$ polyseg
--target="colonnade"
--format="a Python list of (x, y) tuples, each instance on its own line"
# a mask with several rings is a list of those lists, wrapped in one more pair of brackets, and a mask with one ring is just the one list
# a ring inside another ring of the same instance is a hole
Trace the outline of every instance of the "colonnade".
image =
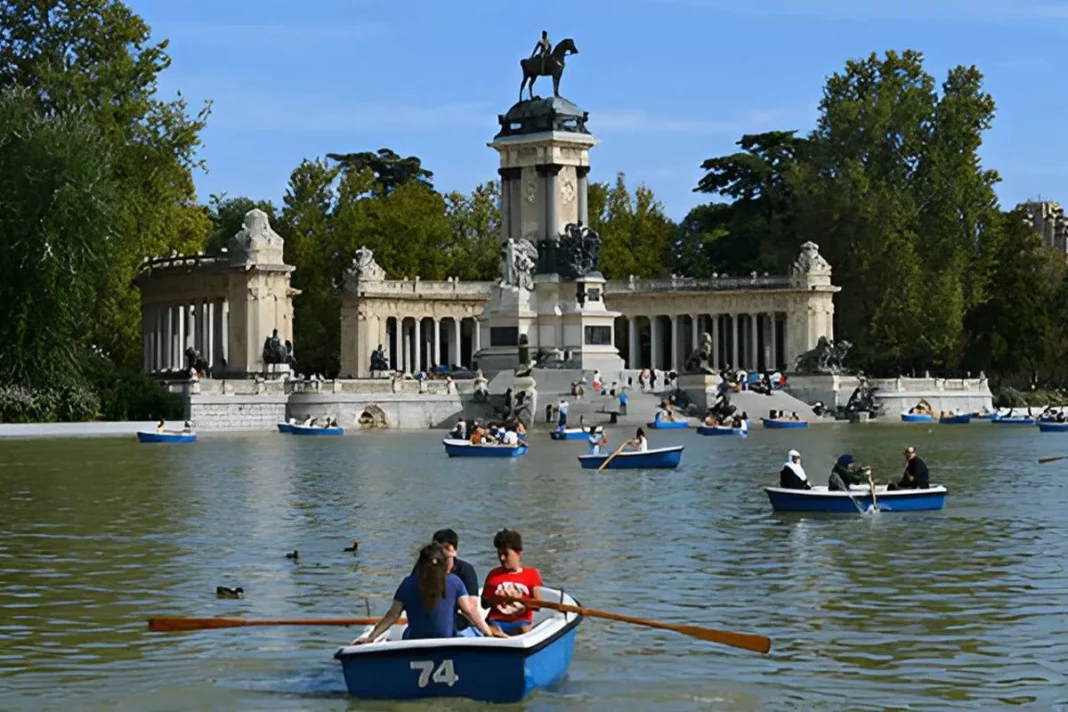
[(184, 353), (189, 348), (195, 348), (214, 370), (225, 368), (228, 358), (229, 302), (225, 299), (216, 299), (179, 303), (142, 305), (142, 321), (144, 368), (146, 373), (183, 372), (190, 367)]
[(616, 344), (629, 369), (646, 368), (682, 371), (686, 359), (699, 344), (705, 331), (712, 336), (713, 367), (721, 368), (727, 365), (752, 371), (776, 370), (786, 366), (791, 355), (786, 352), (786, 315), (781, 312), (752, 313), (648, 315), (631, 315), (617, 318)]
[(411, 373), (430, 370), (439, 365), (456, 366), (470, 366), (474, 354), (481, 348), (479, 323), (476, 318), (434, 317), (390, 317), (385, 320), (385, 333), (381, 339), (387, 361), (391, 368)]

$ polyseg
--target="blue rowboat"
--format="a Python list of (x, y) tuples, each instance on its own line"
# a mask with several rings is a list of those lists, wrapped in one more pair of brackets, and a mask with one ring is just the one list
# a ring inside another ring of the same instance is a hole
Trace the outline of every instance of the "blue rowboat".
[(331, 427), (309, 426), (294, 424), (290, 426), (290, 433), (295, 435), (314, 436), (340, 436), (344, 435), (344, 428), (340, 427)]
[[(673, 469), (678, 467), (684, 446), (674, 446), (643, 451), (625, 451), (620, 453), (609, 463), (605, 469)], [(582, 469), (598, 469), (611, 453), (599, 455), (585, 455), (577, 457)]]
[(987, 413), (975, 413), (971, 414), (974, 419), (981, 420), (990, 420), (998, 418), (997, 413), (989, 412)]
[(1040, 432), (1068, 432), (1068, 422), (1044, 421), (1039, 421), (1038, 425)]
[(995, 424), (1012, 425), (1021, 425), (1030, 426), (1035, 425), (1036, 419), (1032, 417), (1000, 417), (991, 419), (991, 422)]
[(279, 433), (293, 433), (293, 424), (285, 422), (280, 422), (276, 424)]
[[(576, 613), (562, 613), (542, 609), (535, 611), (534, 626), (530, 632), (509, 638), (462, 637), (413, 640), (402, 640), (404, 626), (394, 626), (375, 643), (340, 648), (333, 656), (340, 661), (348, 693), (359, 699), (402, 700), (441, 698), (463, 698), (490, 703), (517, 703), (536, 689), (554, 685), (566, 676), (573, 654), (577, 628), (583, 617)], [(541, 598), (576, 606), (581, 605), (567, 593), (541, 586)]]
[[(550, 432), (550, 437), (554, 440), (583, 440), (587, 438), (589, 434), (589, 429), (577, 428), (567, 428), (562, 431), (558, 430), (554, 430)], [(603, 428), (599, 426), (596, 429), (597, 434), (603, 432)]]
[(969, 424), (972, 418), (972, 414), (957, 414), (946, 416), (939, 418), (939, 424)]
[(197, 437), (195, 432), (168, 431), (138, 431), (136, 434), (140, 443), (188, 443), (195, 442)]
[(748, 428), (736, 428), (724, 426), (717, 426), (699, 425), (696, 429), (697, 433), (704, 436), (746, 436), (748, 432)]
[(785, 420), (761, 418), (764, 427), (770, 429), (804, 429), (808, 427), (808, 422), (804, 421)]
[(514, 446), (491, 444), (473, 444), (467, 440), (455, 439), (444, 439), (443, 441), (448, 457), (517, 457), (527, 453), (528, 447), (524, 442)]
[[(802, 490), (773, 487), (764, 487), (774, 511), (783, 512), (810, 512), (857, 513), (857, 508), (850, 496), (866, 511), (871, 510), (872, 502), (870, 487), (853, 485), (849, 495), (842, 491), (829, 491), (826, 486), (816, 486), (809, 490)], [(947, 491), (944, 486), (938, 485), (925, 489), (900, 490), (888, 491), (885, 485), (876, 486), (877, 507), (881, 511), (926, 511), (943, 509)]]
[(902, 422), (911, 423), (931, 423), (935, 421), (935, 417), (931, 414), (923, 413), (906, 413), (901, 415)]
[(685, 419), (673, 421), (663, 421), (657, 418), (653, 421), (647, 423), (647, 427), (654, 429), (682, 429), (689, 428), (689, 422)]

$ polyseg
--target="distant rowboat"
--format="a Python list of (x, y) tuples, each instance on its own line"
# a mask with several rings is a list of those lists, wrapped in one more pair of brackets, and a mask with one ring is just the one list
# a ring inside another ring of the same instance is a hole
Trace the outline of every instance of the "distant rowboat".
[(785, 420), (761, 418), (764, 427), (770, 429), (804, 429), (808, 427), (808, 422), (797, 420)]
[(647, 423), (647, 427), (654, 429), (685, 429), (690, 427), (689, 422), (685, 419), (673, 421), (667, 421), (657, 418), (652, 421)]
[(140, 443), (190, 443), (196, 441), (197, 437), (196, 432), (170, 431), (138, 431), (137, 436)]
[(1040, 432), (1068, 432), (1068, 422), (1044, 421), (1039, 421), (1038, 425)]
[(484, 443), (474, 444), (467, 440), (455, 439), (444, 439), (443, 444), (449, 457), (491, 457), (504, 458), (517, 457), (527, 454), (528, 446), (522, 442), (516, 446)]
[(939, 420), (939, 424), (969, 424), (972, 418), (971, 414), (957, 414), (940, 417)]
[[(567, 428), (563, 430), (554, 430), (549, 433), (552, 440), (581, 440), (587, 438), (589, 434), (589, 429), (576, 428)], [(603, 432), (603, 428), (597, 425), (596, 432), (599, 433)]]
[[(806, 512), (857, 513), (857, 503), (865, 512), (872, 508), (872, 498), (870, 488), (861, 486), (853, 486), (848, 494), (843, 491), (829, 491), (826, 486), (815, 486), (809, 490), (792, 489), (777, 487), (764, 487), (775, 512)], [(947, 489), (939, 484), (926, 489), (888, 490), (885, 485), (876, 486), (876, 497), (878, 510), (883, 512), (940, 510), (944, 508)]]
[(992, 418), (990, 422), (994, 424), (1007, 425), (1021, 425), (1028, 426), (1035, 425), (1036, 421), (1035, 417), (999, 417), (995, 418)]
[(746, 436), (748, 432), (748, 428), (735, 428), (727, 426), (716, 426), (700, 425), (695, 429), (699, 435), (708, 436)]
[(296, 435), (309, 436), (339, 436), (344, 435), (344, 428), (339, 426), (335, 427), (307, 426), (303, 425), (293, 424), (290, 427), (289, 433)]
[(927, 413), (906, 413), (901, 415), (902, 422), (911, 423), (931, 423), (935, 421), (935, 417), (931, 414)]
[[(608, 464), (605, 469), (673, 469), (678, 467), (684, 446), (674, 446), (643, 451), (626, 451), (618, 453)], [(599, 455), (584, 455), (578, 457), (582, 469), (598, 469), (612, 455), (608, 454)]]

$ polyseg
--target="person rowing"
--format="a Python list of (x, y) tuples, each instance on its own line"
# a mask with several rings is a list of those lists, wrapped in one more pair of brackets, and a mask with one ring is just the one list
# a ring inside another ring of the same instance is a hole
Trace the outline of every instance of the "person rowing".
[(794, 450), (790, 450), (785, 463), (780, 473), (780, 487), (788, 489), (812, 489), (804, 469), (801, 463), (801, 457), (798, 451)]
[(828, 490), (833, 491), (848, 491), (851, 485), (867, 485), (867, 478), (871, 468), (859, 465), (850, 454), (842, 454), (837, 460), (831, 471), (828, 482)]

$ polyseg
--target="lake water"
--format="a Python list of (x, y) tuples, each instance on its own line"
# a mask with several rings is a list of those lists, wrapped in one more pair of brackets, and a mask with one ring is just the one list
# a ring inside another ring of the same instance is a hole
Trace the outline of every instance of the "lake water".
[[(307, 439), (275, 434), (205, 435), (193, 446), (141, 446), (134, 438), (0, 441), (0, 710), (457, 710), (485, 708), (472, 702), (372, 703), (348, 699), (333, 652), (358, 629), (284, 627), (167, 634), (148, 633), (145, 620), (153, 615), (313, 617), (382, 615), (418, 547), (438, 527), (453, 526), (461, 535), (461, 553), (483, 576), (494, 563), (492, 535), (506, 525), (524, 533), (526, 562), (591, 608), (771, 636), (774, 648), (767, 657), (707, 643), (677, 634), (587, 618), (580, 627), (570, 676), (558, 689), (536, 693), (516, 709), (694, 710), (995, 709), (1013, 705), (1052, 710), (1068, 703), (1068, 461), (1037, 466), (1036, 457), (1068, 453), (1068, 437), (978, 421), (968, 426), (832, 425), (801, 432), (755, 430), (749, 438), (701, 438), (692, 431), (652, 432), (652, 444), (686, 444), (678, 471), (591, 473), (576, 466), (582, 442), (553, 443), (544, 432), (531, 433), (531, 454), (515, 460), (446, 459), (438, 433), (352, 434), (343, 438)], [(798, 448), (811, 478), (823, 484), (835, 456), (847, 450), (884, 480), (899, 477), (907, 444), (915, 445), (950, 494), (943, 512), (846, 516), (774, 515), (760, 486), (775, 483), (787, 449)], [(245, 600), (217, 600), (217, 585), (243, 586)], [(356, 538), (358, 554), (342, 552)], [(284, 558), (296, 548), (299, 564)]]

